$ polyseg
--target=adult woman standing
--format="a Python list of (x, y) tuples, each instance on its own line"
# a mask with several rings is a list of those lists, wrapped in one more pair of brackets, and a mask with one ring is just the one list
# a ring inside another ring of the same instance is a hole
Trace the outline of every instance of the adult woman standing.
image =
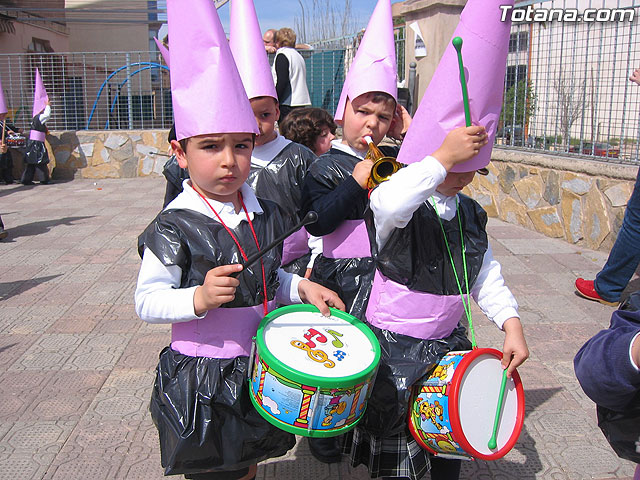
[(306, 82), (306, 66), (303, 57), (295, 50), (296, 40), (296, 34), (291, 28), (281, 28), (276, 35), (276, 44), (278, 48), (272, 69), (272, 73), (276, 86), (276, 90), (278, 97), (280, 112), (279, 120), (282, 121), (293, 108), (311, 105), (311, 102)]

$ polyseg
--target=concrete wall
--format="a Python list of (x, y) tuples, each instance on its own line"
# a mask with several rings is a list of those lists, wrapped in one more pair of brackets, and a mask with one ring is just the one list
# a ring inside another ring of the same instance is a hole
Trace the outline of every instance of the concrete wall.
[[(554, 238), (563, 238), (570, 243), (605, 251), (609, 251), (621, 226), (627, 200), (631, 194), (638, 170), (637, 166), (623, 165), (494, 147), (488, 176), (477, 176), (464, 192), (477, 200), (491, 216), (507, 222), (521, 225)], [(54, 179), (140, 177), (161, 174), (169, 148), (166, 130), (136, 131), (119, 131), (106, 131), (50, 132), (47, 139)], [(22, 170), (21, 157), (14, 151), (15, 174), (17, 179)]]

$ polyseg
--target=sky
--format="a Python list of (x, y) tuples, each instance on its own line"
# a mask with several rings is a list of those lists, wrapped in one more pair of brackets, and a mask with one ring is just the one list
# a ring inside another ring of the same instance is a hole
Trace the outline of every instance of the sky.
[[(284, 27), (295, 28), (295, 17), (301, 17), (301, 9), (299, 0), (253, 0), (262, 32), (271, 28), (278, 29)], [(370, 16), (375, 8), (377, 0), (351, 0), (351, 9), (354, 18), (358, 24), (356, 30), (366, 27)], [(228, 33), (229, 29), (229, 2), (218, 10), (224, 30)], [(302, 0), (303, 4), (306, 6), (311, 4), (313, 0)], [(392, 0), (391, 3), (395, 3), (399, 0)]]

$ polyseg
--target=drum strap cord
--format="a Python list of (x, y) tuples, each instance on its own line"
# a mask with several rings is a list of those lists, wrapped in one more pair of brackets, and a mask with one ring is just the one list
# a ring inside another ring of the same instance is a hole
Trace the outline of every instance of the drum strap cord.
[[(213, 212), (219, 221), (234, 241), (239, 250), (242, 257), (246, 262), (248, 258), (236, 237), (231, 230), (224, 222), (218, 213), (203, 195), (196, 190), (197, 193)], [(265, 270), (263, 260), (261, 259), (262, 278), (263, 288), (263, 308), (265, 317), (268, 313), (268, 303)], [(238, 199), (239, 199), (246, 216), (249, 225), (256, 245), (260, 252), (260, 246), (251, 220), (242, 198), (242, 194), (238, 190)]]
[(456, 196), (456, 215), (458, 219), (461, 243), (462, 257), (462, 261), (464, 273), (464, 278), (466, 290), (466, 299), (462, 289), (462, 288), (456, 269), (446, 233), (441, 219), (437, 209), (436, 202), (433, 196), (431, 196), (431, 200), (440, 225), (451, 264), (458, 288), (461, 296), (466, 318), (467, 318), (471, 335), (472, 348), (477, 348), (471, 314), (469, 289), (467, 268), (463, 232), (459, 207), (458, 199)]

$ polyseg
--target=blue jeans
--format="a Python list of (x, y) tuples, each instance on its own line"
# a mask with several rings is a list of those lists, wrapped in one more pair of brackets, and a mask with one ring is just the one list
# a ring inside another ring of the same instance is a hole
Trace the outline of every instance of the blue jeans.
[(606, 301), (615, 302), (619, 301), (622, 294), (640, 262), (640, 171), (639, 171), (633, 191), (626, 208), (622, 226), (606, 263), (602, 270), (598, 273), (594, 282), (594, 286), (598, 294)]

